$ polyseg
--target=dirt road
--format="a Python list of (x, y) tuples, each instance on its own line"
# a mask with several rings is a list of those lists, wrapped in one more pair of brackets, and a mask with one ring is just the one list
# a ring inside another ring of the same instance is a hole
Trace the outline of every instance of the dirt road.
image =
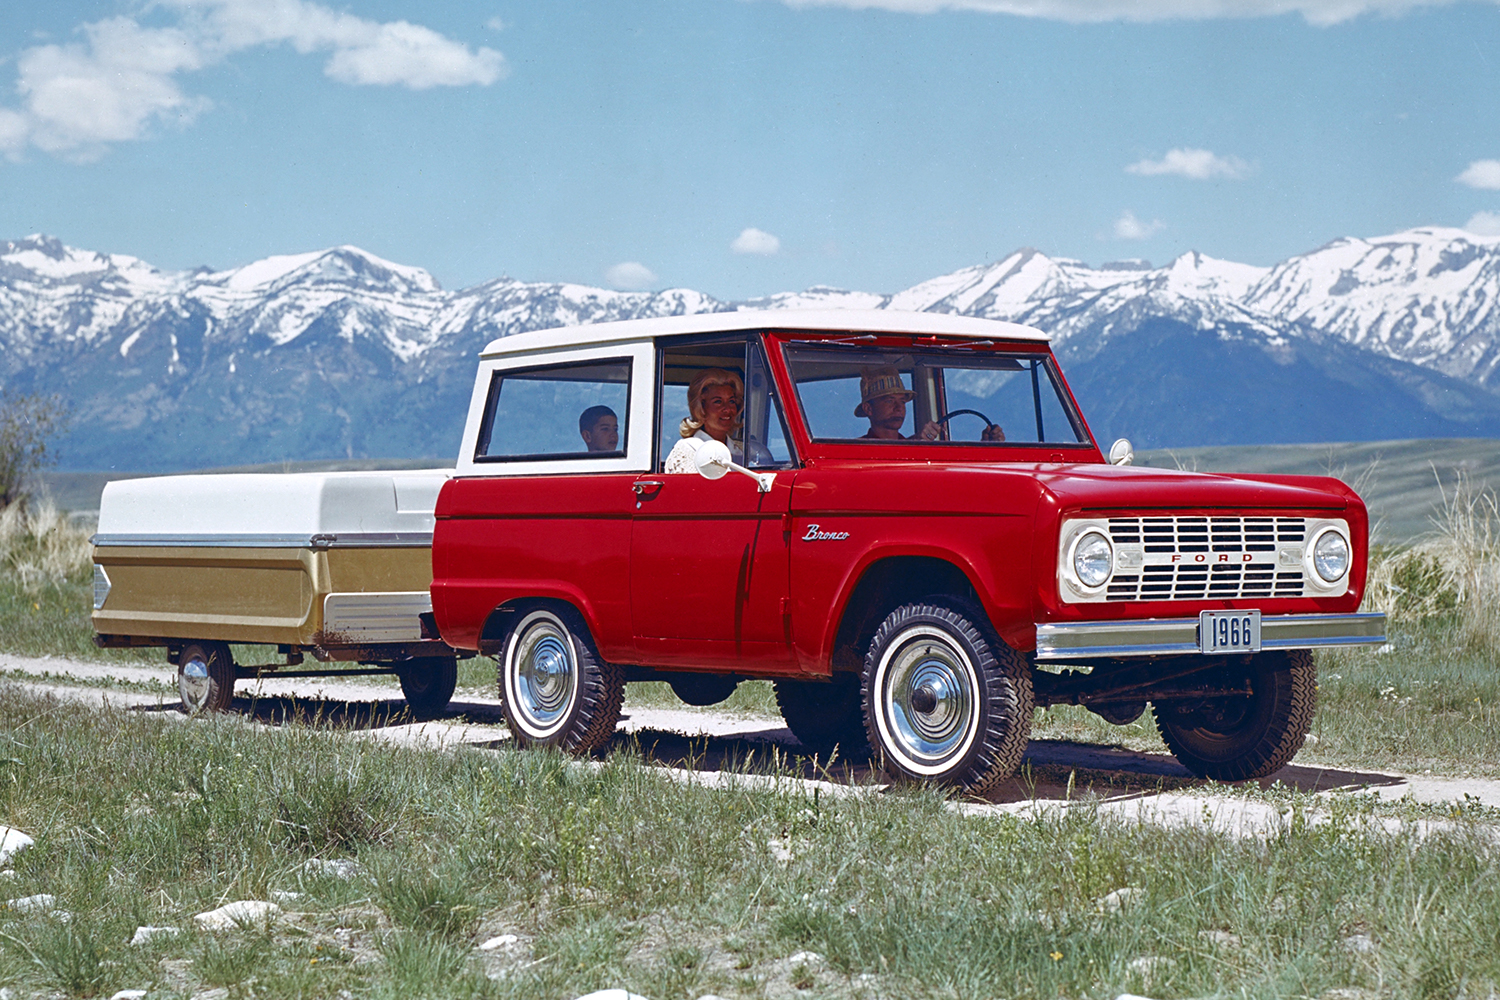
[[(1208, 785), (1193, 777), (1170, 756), (1106, 746), (1051, 740), (1032, 740), (1021, 773), (985, 801), (954, 804), (968, 814), (1034, 814), (1086, 804), (1125, 820), (1211, 828), (1241, 835), (1265, 836), (1287, 821), (1282, 809), (1248, 789)], [(635, 741), (642, 755), (671, 779), (711, 784), (750, 780), (810, 782), (832, 794), (869, 794), (885, 787), (867, 761), (835, 762), (830, 770), (795, 757), (801, 748), (779, 718), (726, 713), (708, 709), (627, 706), (617, 741)], [(459, 746), (496, 747), (510, 742), (497, 701), (489, 692), (459, 690), (442, 719), (417, 723), (409, 719), (394, 677), (271, 679), (239, 682), (234, 710), (267, 726), (311, 716), (347, 726), (351, 734), (439, 748)], [(0, 674), (20, 686), (67, 699), (111, 704), (182, 720), (171, 666), (129, 665), (0, 654)], [(1500, 810), (1500, 781), (1338, 769), (1295, 762), (1265, 781), (1324, 797), (1367, 793), (1387, 802), (1409, 798), (1419, 803), (1477, 802)], [(804, 774), (802, 778), (750, 779), (725, 772), (727, 762), (745, 760), (752, 752), (760, 758), (779, 753)], [(1399, 820), (1372, 820), (1394, 829)]]

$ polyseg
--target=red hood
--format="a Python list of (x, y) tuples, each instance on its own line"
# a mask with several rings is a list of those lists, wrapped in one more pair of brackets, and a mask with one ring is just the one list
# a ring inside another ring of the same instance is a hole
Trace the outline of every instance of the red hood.
[(1345, 510), (1356, 495), (1347, 485), (1331, 477), (1277, 475), (1238, 475), (1092, 464), (1063, 466), (1043, 465), (1035, 467), (1038, 483), (1054, 497), (1059, 507), (1078, 510), (1212, 508), (1270, 510)]

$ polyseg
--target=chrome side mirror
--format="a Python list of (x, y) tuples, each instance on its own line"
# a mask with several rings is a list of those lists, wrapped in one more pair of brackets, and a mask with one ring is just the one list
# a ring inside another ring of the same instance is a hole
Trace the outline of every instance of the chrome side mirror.
[(1120, 438), (1113, 443), (1109, 452), (1108, 458), (1109, 464), (1125, 466), (1131, 465), (1133, 461), (1133, 446), (1127, 438)]
[(756, 473), (732, 461), (732, 455), (727, 445), (714, 439), (700, 445), (694, 456), (695, 465), (699, 474), (710, 480), (718, 480), (732, 470), (756, 480), (759, 493), (768, 493), (776, 481), (774, 473)]

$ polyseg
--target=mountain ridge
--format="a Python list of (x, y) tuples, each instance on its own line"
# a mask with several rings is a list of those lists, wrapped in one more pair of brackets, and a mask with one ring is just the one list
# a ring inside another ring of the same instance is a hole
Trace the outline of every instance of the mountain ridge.
[[(72, 402), (79, 419), (60, 452), (68, 467), (176, 468), (289, 459), (446, 454), (456, 447), (478, 351), (496, 336), (580, 323), (749, 308), (885, 308), (943, 311), (1026, 323), (1048, 331), (1099, 437), (1123, 432), (1145, 447), (1326, 440), (1328, 420), (1359, 433), (1358, 410), (1368, 408), (1383, 437), (1500, 435), (1500, 239), (1429, 226), (1383, 237), (1340, 239), (1267, 268), (1187, 252), (1158, 268), (1131, 261), (1094, 267), (1025, 247), (993, 263), (960, 269), (891, 294), (819, 287), (730, 303), (687, 288), (635, 292), (500, 277), (451, 292), (420, 267), (394, 263), (350, 245), (272, 257), (229, 270), (162, 271), (135, 257), (76, 249), (45, 235), (0, 242), (0, 383), (8, 389), (59, 393)], [(1159, 384), (1198, 385), (1193, 414), (1178, 413), (1164, 396), (1149, 408), (1131, 401)], [(1301, 403), (1276, 385), (1293, 371)]]

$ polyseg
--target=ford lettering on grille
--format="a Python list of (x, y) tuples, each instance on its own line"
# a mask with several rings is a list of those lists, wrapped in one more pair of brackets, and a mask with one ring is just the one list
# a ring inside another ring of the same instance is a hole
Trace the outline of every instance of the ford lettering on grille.
[(1109, 518), (1107, 527), (1118, 554), (1117, 569), (1106, 590), (1107, 601), (1180, 600), (1299, 597), (1304, 595), (1304, 577), (1300, 565), (1288, 566), (1278, 560), (1278, 550), (1305, 542), (1306, 520), (1298, 517), (1170, 516), (1156, 517)]

